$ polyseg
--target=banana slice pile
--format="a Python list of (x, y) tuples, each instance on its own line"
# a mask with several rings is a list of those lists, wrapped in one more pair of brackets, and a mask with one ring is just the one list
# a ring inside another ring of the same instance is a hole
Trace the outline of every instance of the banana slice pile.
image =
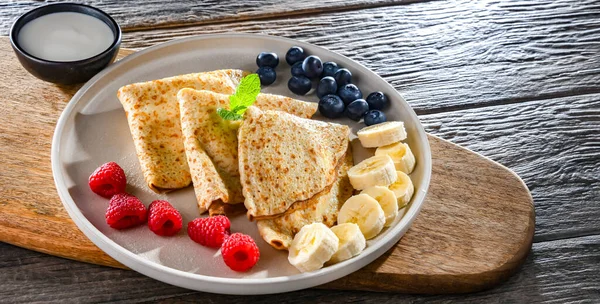
[[(369, 148), (376, 148), (374, 156), (363, 161), (348, 171), (350, 182), (354, 188), (377, 199), (384, 210), (390, 210), (388, 195), (382, 195), (382, 189), (366, 191), (367, 187), (382, 186), (393, 192), (397, 201), (397, 208), (402, 209), (395, 216), (390, 213), (386, 213), (386, 225), (390, 225), (393, 221), (392, 217), (404, 215), (403, 209), (408, 205), (414, 193), (414, 186), (408, 174), (412, 173), (416, 164), (416, 159), (408, 144), (402, 142), (407, 136), (403, 123), (395, 121), (382, 123), (364, 128), (357, 132), (358, 138), (363, 146)], [(391, 172), (392, 166), (395, 172)]]
[(323, 267), (325, 263), (332, 264), (340, 262), (351, 258), (359, 254), (366, 246), (366, 240), (358, 225), (353, 223), (346, 223), (337, 225), (330, 228), (322, 223), (314, 223), (305, 226), (296, 234), (289, 249), (288, 261), (300, 271), (305, 272), (317, 270)]
[(295, 236), (289, 250), (289, 262), (302, 272), (313, 271), (321, 268), (326, 264), (334, 264), (351, 258), (363, 251), (366, 246), (366, 240), (376, 237), (385, 227), (389, 227), (399, 217), (403, 216), (414, 193), (414, 186), (408, 174), (414, 170), (416, 163), (415, 157), (408, 144), (402, 142), (407, 136), (403, 123), (396, 121), (378, 124), (361, 129), (357, 134), (361, 144), (366, 148), (376, 148), (374, 156), (366, 159), (348, 170), (348, 175), (350, 183), (355, 190), (362, 190), (360, 194), (350, 197), (342, 206), (338, 213), (337, 225), (330, 228), (321, 223), (314, 223), (303, 227)]

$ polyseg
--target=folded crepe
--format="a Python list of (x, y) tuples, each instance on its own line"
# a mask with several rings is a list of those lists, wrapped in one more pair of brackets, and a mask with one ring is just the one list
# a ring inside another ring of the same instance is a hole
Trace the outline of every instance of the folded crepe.
[(331, 188), (316, 195), (307, 201), (293, 204), (297, 207), (294, 211), (272, 219), (260, 220), (257, 221), (258, 230), (264, 240), (276, 249), (285, 250), (289, 248), (296, 233), (305, 225), (317, 222), (321, 222), (330, 227), (336, 223), (338, 211), (346, 200), (351, 197), (353, 193), (353, 189), (349, 182), (347, 171), (353, 164), (352, 153), (349, 148), (343, 162), (338, 168), (337, 177)]
[(208, 210), (209, 216), (224, 215), (230, 217), (235, 216), (240, 214), (244, 214), (248, 211), (243, 204), (234, 204), (224, 203), (221, 201), (215, 201), (209, 206)]
[[(238, 145), (237, 132), (241, 122), (223, 120), (217, 113), (217, 108), (227, 108), (229, 104), (229, 96), (208, 91), (188, 89), (181, 89), (177, 96), (179, 102), (182, 132), (184, 139), (184, 145), (191, 174), (198, 205), (201, 213), (209, 209), (213, 215), (227, 209), (221, 203), (235, 204), (244, 202), (240, 180), (238, 157)], [(280, 110), (300, 117), (309, 118), (317, 111), (317, 104), (306, 102), (283, 96), (267, 94), (259, 94), (254, 105), (260, 109), (269, 110)]]
[(296, 202), (308, 200), (333, 184), (337, 176), (337, 168), (348, 147), (348, 138), (350, 130), (347, 126), (302, 118), (279, 111), (263, 111), (255, 107), (249, 107), (238, 133), (239, 167), (245, 206), (248, 210), (248, 217), (259, 219), (273, 218), (285, 212)]
[(125, 110), (136, 151), (147, 185), (156, 192), (169, 191), (186, 187), (192, 182), (183, 144), (177, 97), (178, 90), (185, 88), (201, 89), (228, 94), (233, 94), (246, 72), (239, 70), (219, 70), (211, 72), (188, 74), (146, 82), (130, 84), (120, 88), (117, 95)]

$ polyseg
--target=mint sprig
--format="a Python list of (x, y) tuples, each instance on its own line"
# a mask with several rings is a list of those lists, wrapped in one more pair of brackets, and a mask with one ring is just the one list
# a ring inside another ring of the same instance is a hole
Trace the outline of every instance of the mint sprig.
[(230, 104), (229, 105), (229, 109), (219, 108), (217, 110), (218, 115), (225, 120), (241, 120), (245, 111), (256, 101), (256, 97), (260, 92), (260, 80), (257, 74), (250, 74), (243, 78), (242, 79), (235, 93), (229, 97)]

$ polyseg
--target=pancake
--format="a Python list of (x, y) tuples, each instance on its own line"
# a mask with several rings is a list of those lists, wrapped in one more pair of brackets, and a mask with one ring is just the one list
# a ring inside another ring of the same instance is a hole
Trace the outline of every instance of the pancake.
[(348, 148), (349, 127), (343, 125), (302, 118), (279, 111), (263, 111), (255, 107), (249, 107), (238, 133), (239, 167), (243, 194), (249, 218), (263, 219), (275, 217), (285, 212), (296, 202), (308, 200), (331, 185), (336, 180), (338, 164)]
[(271, 219), (257, 221), (258, 230), (262, 238), (273, 247), (280, 250), (287, 250), (292, 242), (294, 235), (304, 226), (318, 221), (330, 227), (336, 224), (338, 211), (346, 200), (351, 197), (353, 193), (353, 189), (349, 182), (347, 171), (353, 164), (352, 153), (349, 148), (344, 159), (338, 170), (338, 175), (337, 179), (329, 189), (317, 195), (305, 202), (293, 204), (297, 207), (293, 212)]
[(246, 213), (247, 211), (244, 204), (232, 204), (224, 203), (220, 201), (216, 201), (211, 204), (208, 209), (209, 216), (224, 215), (230, 217)]
[[(229, 104), (229, 95), (220, 94), (209, 91), (186, 89), (182, 89), (178, 94), (182, 131), (187, 158), (200, 211), (204, 212), (215, 202), (221, 202), (233, 204), (244, 202), (239, 174), (238, 159), (238, 145), (237, 132), (241, 122), (223, 120), (216, 112), (217, 108), (227, 108)], [(283, 96), (267, 94), (259, 94), (254, 105), (259, 108), (266, 110), (280, 110), (305, 118), (311, 117), (317, 111), (317, 104), (306, 102)]]
[(147, 185), (156, 192), (163, 192), (183, 188), (189, 185), (192, 181), (185, 153), (182, 136), (177, 98), (178, 91), (183, 88), (203, 89), (226, 94), (233, 94), (242, 78), (246, 73), (240, 70), (220, 70), (210, 72), (189, 74), (127, 85), (120, 88), (117, 95), (125, 111), (141, 168)]

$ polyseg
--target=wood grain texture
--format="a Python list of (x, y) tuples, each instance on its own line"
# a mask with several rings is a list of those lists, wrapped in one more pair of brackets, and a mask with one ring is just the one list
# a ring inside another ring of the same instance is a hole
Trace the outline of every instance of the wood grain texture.
[[(533, 192), (538, 213), (536, 241), (524, 267), (505, 284), (486, 292), (462, 296), (417, 296), (351, 291), (309, 290), (270, 297), (232, 297), (198, 293), (166, 285), (133, 272), (74, 262), (1, 244), (0, 302), (65, 301), (79, 302), (108, 301), (221, 302), (225, 301), (267, 303), (278, 301), (293, 303), (312, 302), (431, 303), (596, 303), (600, 301), (599, 254), (600, 240), (595, 236), (547, 242), (552, 239), (597, 234), (598, 218), (587, 215), (597, 213), (595, 206), (598, 198), (591, 187), (597, 187), (598, 175), (588, 169), (581, 175), (577, 166), (598, 163), (598, 137), (594, 123), (598, 121), (597, 97), (592, 95), (576, 99), (554, 98), (598, 92), (598, 4), (592, 1), (478, 1), (474, 2), (435, 2), (335, 14), (331, 16), (315, 15), (305, 18), (279, 19), (164, 31), (150, 31), (148, 35), (126, 35), (125, 46), (142, 47), (177, 37), (207, 32), (230, 31), (264, 32), (300, 39), (328, 47), (362, 62), (392, 82), (422, 114), (477, 107), (525, 102), (524, 119), (521, 115), (521, 105), (502, 106), (421, 117), (430, 132), (464, 145), (512, 168), (524, 177)], [(43, 109), (32, 109), (36, 115), (48, 120), (47, 126), (24, 131), (24, 140), (36, 141), (35, 132), (52, 132), (55, 118), (44, 118), (45, 113), (57, 113), (46, 109), (57, 105), (39, 99)], [(50, 166), (18, 167), (38, 184), (48, 183), (39, 178)], [(24, 1), (0, 2), (0, 19), (5, 18), (6, 6), (30, 5)], [(2, 146), (23, 140), (19, 137), (0, 134)], [(558, 104), (558, 112), (544, 111), (546, 104)], [(478, 116), (491, 118), (492, 124), (484, 126)], [(124, 7), (123, 20), (136, 11)], [(44, 161), (32, 152), (22, 152), (39, 162)], [(34, 193), (38, 201), (43, 202), (47, 193)], [(0, 31), (6, 31), (9, 23), (2, 19)], [(8, 111), (2, 102), (0, 113), (5, 118)], [(559, 141), (566, 141), (568, 148), (564, 152)], [(345, 19), (353, 16), (359, 26)], [(585, 121), (583, 132), (576, 125)], [(4, 193), (5, 183), (0, 183), (0, 192)], [(48, 92), (59, 97), (63, 93)], [(15, 100), (13, 107), (22, 106)], [(0, 209), (6, 203), (0, 199)]]
[[(470, 292), (489, 288), (508, 278), (524, 260), (531, 245), (534, 229), (534, 212), (531, 197), (526, 187), (514, 173), (492, 161), (437, 137), (429, 136), (433, 162), (432, 180), (424, 207), (411, 228), (398, 245), (373, 263), (353, 274), (324, 287), (328, 288), (401, 291), (415, 293), (453, 293)], [(0, 101), (11, 123), (0, 124), (1, 140), (0, 155), (8, 160), (8, 165), (0, 174), (0, 184), (5, 185), (0, 194), (2, 202), (0, 212), (0, 240), (28, 248), (68, 258), (106, 265), (119, 266), (89, 242), (69, 219), (56, 194), (51, 175), (49, 153), (54, 122), (72, 91), (36, 80), (24, 71), (13, 58), (7, 40), (3, 38), (0, 45), (0, 62), (5, 68), (0, 74)], [(37, 170), (35, 175), (23, 172), (22, 167)], [(18, 83), (29, 83), (28, 90), (23, 90)], [(37, 120), (42, 116), (46, 117), (40, 125)], [(31, 132), (22, 132), (25, 125)]]
[(578, 1), (576, 6), (571, 0), (515, 1), (438, 1), (344, 12), (333, 14), (328, 13), (278, 19), (260, 20), (213, 25), (125, 33), (123, 41), (124, 47), (141, 48), (176, 38), (208, 33), (240, 32), (261, 33), (282, 36), (301, 40), (325, 47), (358, 61), (382, 76), (402, 93), (419, 114), (428, 114), (473, 107), (600, 92), (600, 58), (596, 55), (600, 46), (600, 7), (595, 0)]
[[(7, 37), (0, 37), (0, 60), (4, 69), (0, 73), (0, 114), (7, 123), (0, 126), (0, 152), (3, 168), (0, 172), (0, 192), (3, 196), (0, 200), (0, 220), (2, 228), (2, 240), (28, 248), (36, 247), (41, 252), (52, 253), (89, 262), (119, 266), (112, 258), (100, 251), (79, 230), (73, 230), (73, 223), (60, 203), (52, 175), (50, 159), (51, 140), (56, 122), (66, 103), (77, 90), (79, 86), (58, 86), (50, 85), (29, 75), (20, 65), (9, 45)], [(131, 52), (122, 49), (120, 58)], [(14, 221), (16, 214), (20, 220)], [(22, 227), (29, 227), (26, 231)]]
[[(600, 166), (598, 142), (598, 104), (594, 97), (600, 88), (600, 61), (596, 51), (600, 49), (599, 28), (600, 7), (594, 1), (582, 1), (575, 5), (568, 1), (504, 2), (486, 1), (444, 1), (432, 2), (323, 15), (188, 28), (130, 33), (125, 35), (124, 45), (142, 47), (175, 38), (202, 33), (241, 31), (279, 35), (303, 40), (332, 49), (365, 64), (394, 85), (429, 125), (428, 132), (459, 143), (512, 168), (523, 177), (532, 190), (538, 213), (536, 240), (546, 240), (598, 233), (600, 227), (595, 220), (599, 212), (595, 205), (600, 174), (591, 168)], [(469, 111), (470, 120), (462, 120), (463, 109), (493, 106), (497, 107)], [(569, 95), (582, 95), (581, 99), (560, 99)], [(486, 124), (487, 118), (493, 119), (493, 124)], [(426, 114), (439, 113), (430, 119)], [(536, 101), (532, 107), (527, 101)]]
[(394, 291), (435, 294), (479, 291), (496, 285), (514, 273), (528, 253), (535, 226), (535, 216), (529, 192), (517, 175), (488, 159), (439, 138), (429, 135), (429, 141), (432, 152), (432, 176), (428, 194), (421, 212), (409, 230), (398, 244), (377, 260), (356, 272), (324, 286), (339, 289), (355, 290)]
[(537, 101), (421, 116), (421, 120), (427, 131), (473, 150), (501, 163), (506, 164), (523, 178), (531, 191), (535, 202), (537, 220), (535, 241), (541, 241), (600, 233), (600, 209), (597, 202), (600, 197), (600, 94), (586, 95)]
[(343, 291), (311, 289), (278, 295), (264, 296), (228, 296), (195, 292), (161, 283), (132, 271), (116, 269), (71, 261), (0, 243), (0, 282), (0, 294), (4, 303), (28, 303), (40, 301), (48, 302), (75, 303), (108, 302), (131, 303), (136, 302), (185, 303), (250, 303), (254, 304), (271, 303), (379, 303), (582, 303), (597, 303), (600, 298), (600, 235), (533, 244), (532, 251), (522, 269), (505, 283), (486, 292), (462, 295), (426, 296), (354, 291)]
[[(124, 31), (177, 27), (193, 25), (199, 25), (290, 16), (296, 15), (339, 11), (401, 4), (414, 2), (419, 0), (352, 0), (338, 1), (334, 0), (306, 1), (284, 0), (285, 1), (267, 0), (221, 1), (196, 1), (192, 0), (174, 1), (167, 4), (163, 1), (157, 0), (130, 0), (126, 1), (110, 0), (87, 0), (85, 1), (72, 1), (88, 4), (103, 10), (112, 16), (120, 25)], [(51, 3), (62, 2), (56, 0), (42, 1), (12, 1), (0, 3), (0, 35), (8, 35), (8, 31), (12, 23), (19, 16), (36, 7)]]

